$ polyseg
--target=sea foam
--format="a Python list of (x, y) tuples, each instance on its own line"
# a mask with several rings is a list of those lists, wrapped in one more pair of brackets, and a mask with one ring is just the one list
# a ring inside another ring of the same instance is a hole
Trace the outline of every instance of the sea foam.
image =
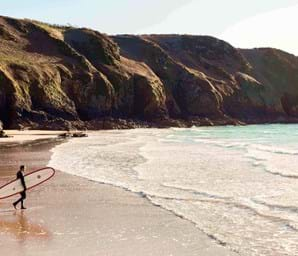
[(297, 125), (261, 125), (259, 126), (231, 127), (218, 127), (182, 129), (142, 129), (122, 131), (113, 131), (91, 132), (89, 138), (71, 140), (54, 148), (50, 165), (71, 174), (87, 178), (92, 180), (117, 186), (139, 193), (146, 197), (154, 204), (162, 207), (194, 223), (199, 229), (217, 242), (244, 256), (259, 255), (297, 255), (298, 239), (297, 233), (298, 221), (297, 209), (298, 201), (297, 179), (298, 175), (295, 164), (298, 151), (297, 144), (298, 140)]

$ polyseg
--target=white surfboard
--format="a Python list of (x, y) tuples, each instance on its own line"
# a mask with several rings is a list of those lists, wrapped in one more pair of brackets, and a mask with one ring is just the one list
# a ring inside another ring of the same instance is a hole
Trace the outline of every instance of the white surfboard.
[[(51, 178), (55, 175), (55, 171), (54, 169), (50, 167), (45, 167), (47, 168), (40, 169), (30, 173), (26, 174), (24, 177), (27, 190), (29, 190), (45, 182)], [(0, 199), (4, 199), (15, 195), (18, 194), (23, 191), (23, 187), (20, 180), (16, 179), (0, 187)]]

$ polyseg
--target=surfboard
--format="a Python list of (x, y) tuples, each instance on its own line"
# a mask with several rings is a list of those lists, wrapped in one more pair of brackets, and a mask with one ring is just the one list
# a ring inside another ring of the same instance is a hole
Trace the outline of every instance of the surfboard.
[[(25, 182), (26, 184), (27, 190), (29, 190), (47, 181), (55, 175), (55, 169), (54, 169), (50, 167), (46, 167), (32, 172), (24, 175)], [(11, 197), (23, 191), (23, 187), (20, 180), (16, 179), (0, 187), (0, 199), (3, 199)]]

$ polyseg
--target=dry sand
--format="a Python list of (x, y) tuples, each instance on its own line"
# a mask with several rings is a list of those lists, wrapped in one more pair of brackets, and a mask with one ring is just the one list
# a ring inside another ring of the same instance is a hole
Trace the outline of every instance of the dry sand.
[(65, 132), (57, 131), (48, 131), (36, 130), (34, 131), (30, 130), (26, 131), (12, 130), (6, 130), (5, 133), (12, 137), (6, 138), (0, 138), (0, 146), (3, 144), (10, 143), (14, 142), (23, 143), (27, 141), (31, 141), (41, 139), (47, 139), (56, 138), (57, 136), (58, 135), (63, 133)]
[[(118, 256), (177, 255), (192, 255), (213, 256), (236, 255), (201, 232), (191, 223), (178, 217), (167, 211), (153, 205), (147, 200), (138, 195), (119, 188), (93, 182), (82, 178), (69, 175), (62, 172), (57, 172), (56, 176), (47, 183), (28, 192), (25, 204), (29, 208), (24, 211), (14, 211), (11, 204), (15, 198), (11, 198), (0, 201), (0, 255), (19, 256), (43, 255), (56, 256), (68, 255), (77, 256), (101, 255)], [(50, 155), (49, 149), (58, 142), (40, 143), (26, 143), (22, 145), (7, 148), (0, 144), (0, 185), (14, 178), (15, 172), (20, 164), (25, 164), (31, 170), (47, 165)]]

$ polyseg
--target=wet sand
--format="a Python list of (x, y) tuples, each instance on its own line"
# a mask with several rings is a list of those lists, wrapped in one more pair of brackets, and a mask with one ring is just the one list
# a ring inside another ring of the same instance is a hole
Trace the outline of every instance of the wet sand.
[[(48, 182), (28, 192), (27, 199), (25, 203), (28, 209), (24, 211), (14, 211), (11, 204), (16, 198), (11, 198), (0, 201), (0, 255), (21, 256), (47, 255), (51, 256), (70, 255), (112, 255), (140, 255), (144, 256), (151, 255), (200, 255), (213, 256), (236, 255), (201, 232), (191, 223), (178, 217), (167, 211), (153, 205), (146, 199), (138, 195), (119, 188), (93, 182), (82, 178), (69, 175), (58, 171), (55, 177)], [(46, 166), (51, 155), (49, 151), (57, 142), (50, 142), (46, 143), (26, 143), (22, 145), (7, 148), (0, 144), (0, 186), (12, 179), (19, 165), (24, 163), (31, 170)]]

